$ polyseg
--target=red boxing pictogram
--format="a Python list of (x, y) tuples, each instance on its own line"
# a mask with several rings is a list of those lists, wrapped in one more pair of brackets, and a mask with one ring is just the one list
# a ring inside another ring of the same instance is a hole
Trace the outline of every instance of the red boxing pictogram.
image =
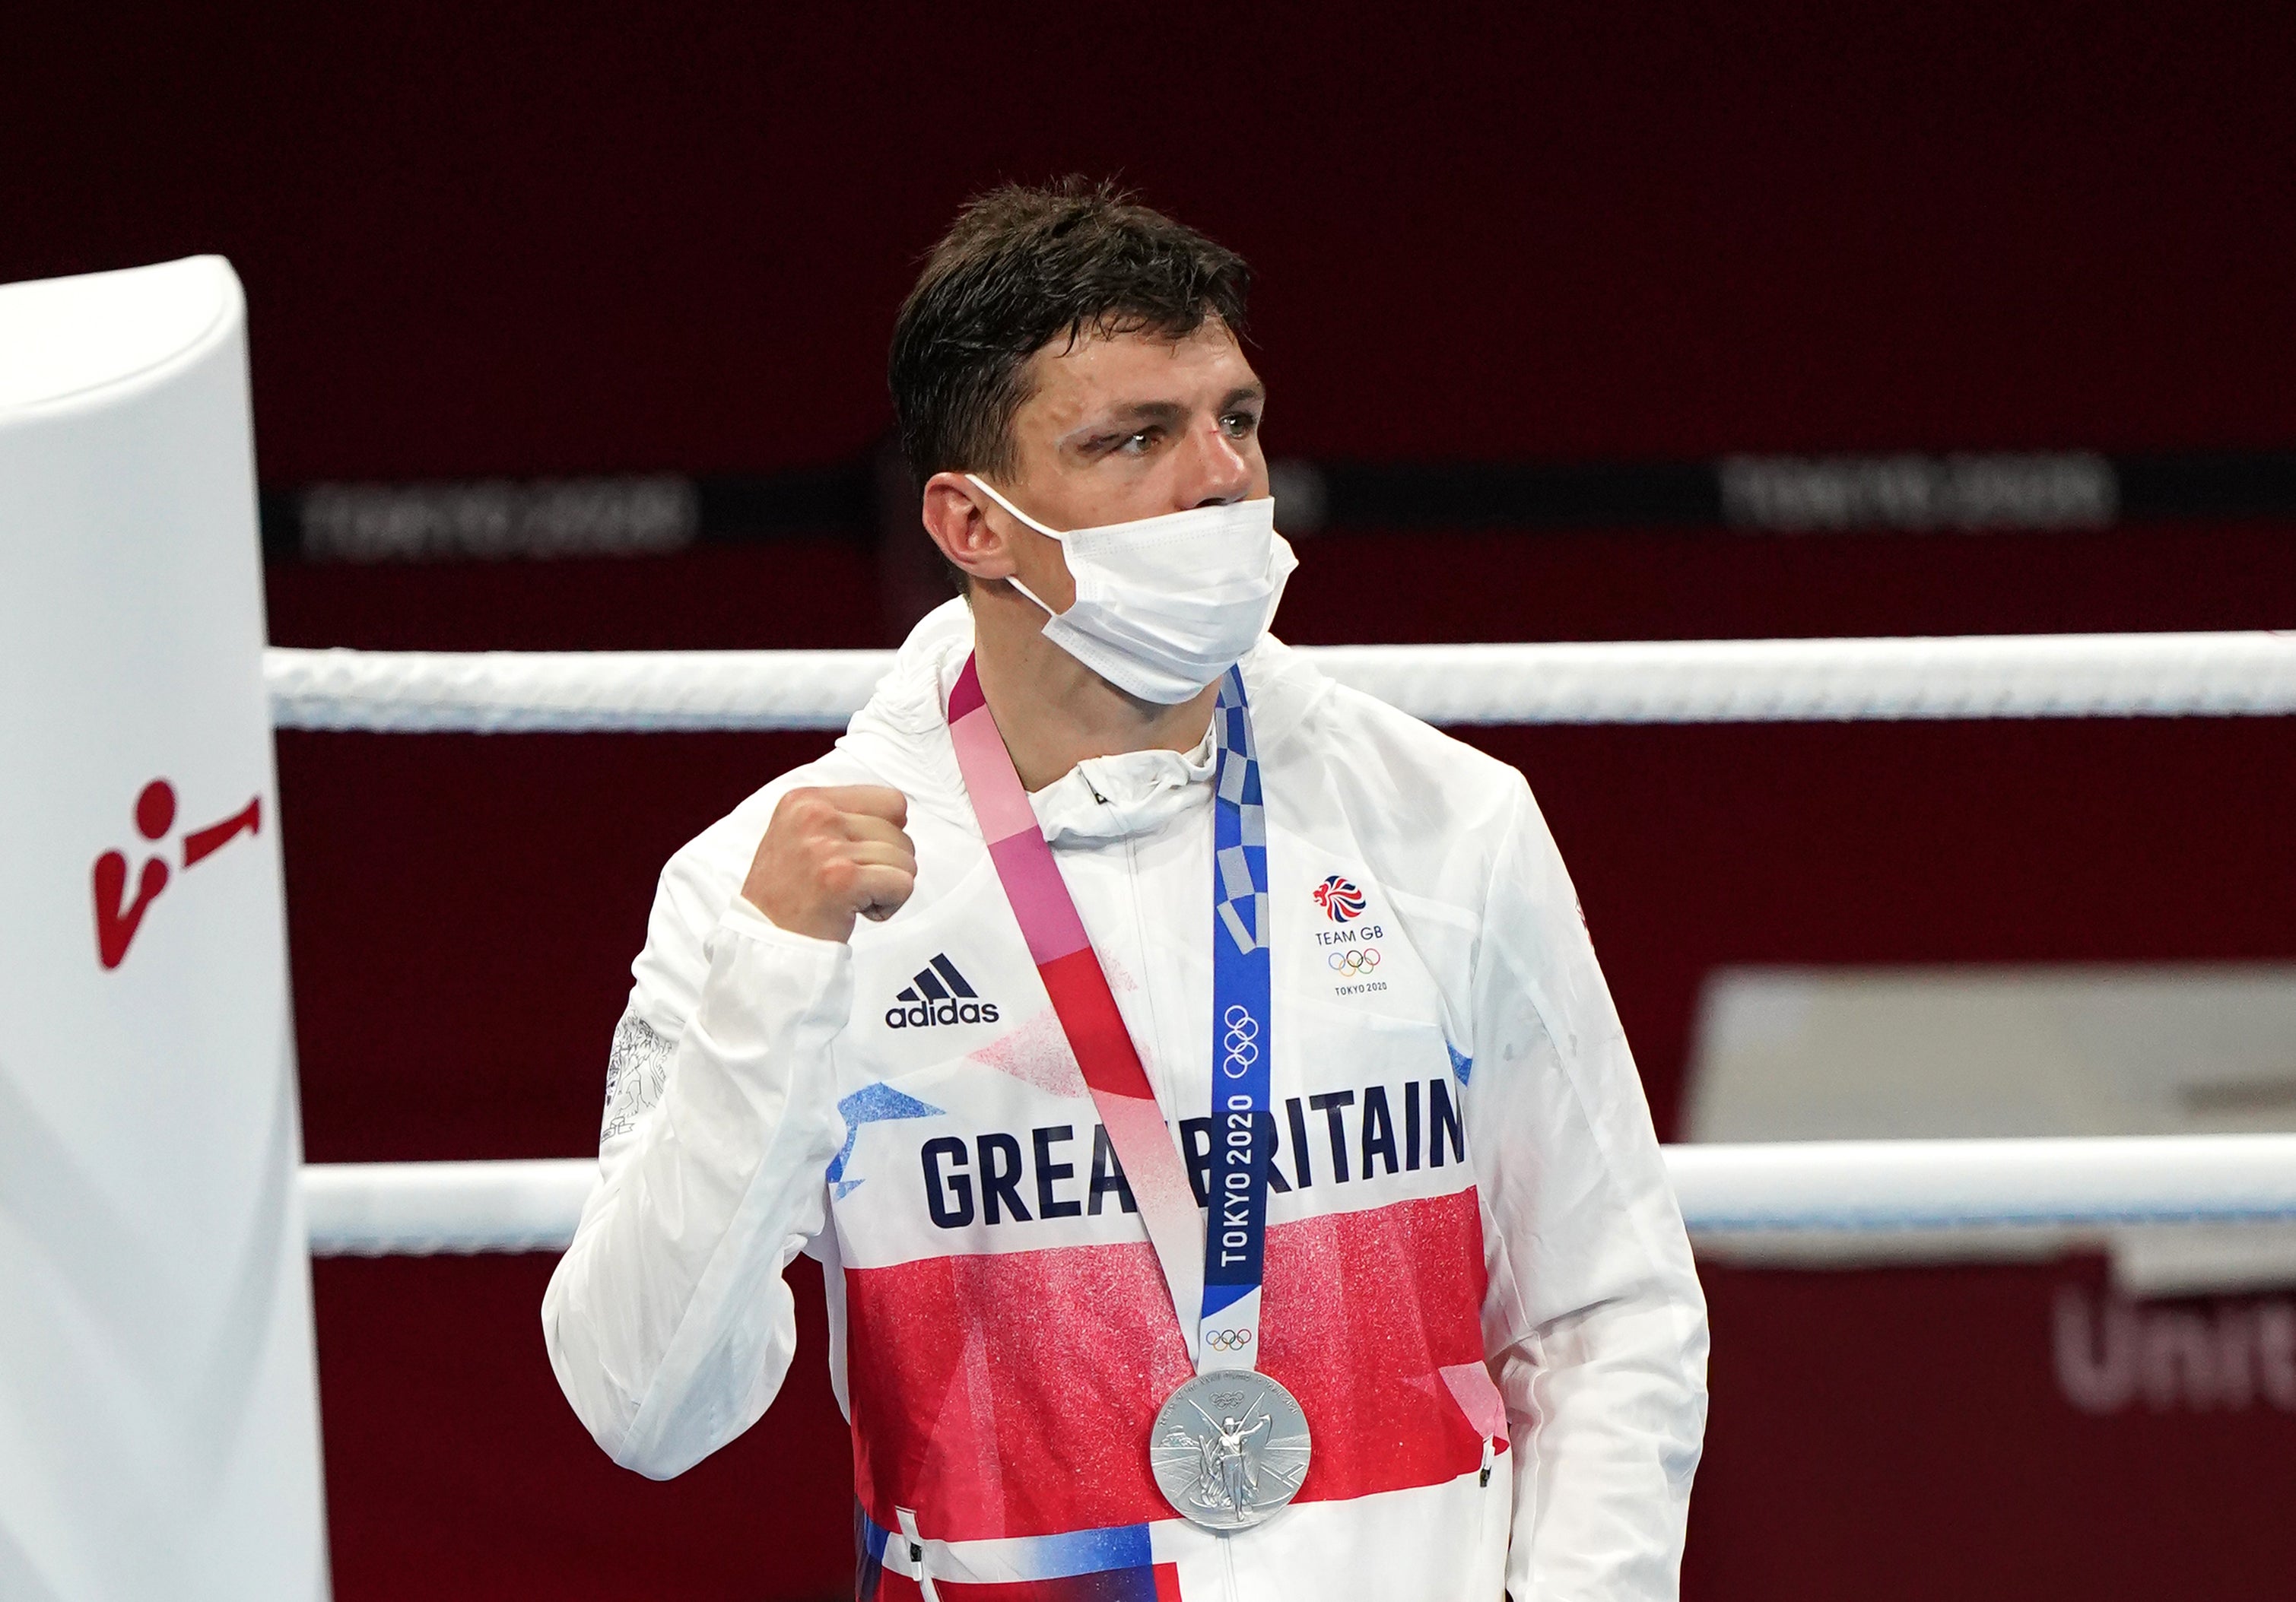
[[(165, 861), (156, 856), (144, 862), (134, 902), (123, 903), (128, 873), (127, 858), (116, 849), (100, 854), (94, 866), (94, 898), (100, 962), (105, 969), (116, 969), (122, 960), (149, 905), (168, 883), (170, 875)], [(162, 778), (145, 786), (134, 807), (137, 829), (149, 839), (157, 840), (167, 833), (176, 817), (176, 803), (173, 788)]]
[[(99, 960), (105, 969), (116, 969), (124, 959), (151, 903), (168, 885), (171, 876), (166, 861), (158, 855), (147, 860), (141, 868), (135, 899), (127, 902), (128, 861), (123, 853), (115, 850), (103, 852), (94, 863), (93, 884)], [(184, 867), (193, 866), (239, 835), (260, 832), (260, 797), (257, 797), (237, 813), (184, 836)], [(134, 807), (136, 827), (145, 838), (157, 841), (168, 833), (176, 817), (176, 797), (170, 783), (158, 778), (144, 788)]]

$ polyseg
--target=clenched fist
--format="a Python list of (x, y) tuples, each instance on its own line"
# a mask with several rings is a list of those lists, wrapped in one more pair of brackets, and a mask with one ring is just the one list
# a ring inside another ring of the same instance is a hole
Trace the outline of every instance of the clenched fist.
[(839, 942), (849, 941), (857, 914), (881, 921), (899, 909), (913, 893), (916, 870), (914, 845), (904, 830), (906, 801), (899, 791), (879, 785), (792, 789), (778, 803), (744, 881), (742, 895), (777, 926), (791, 932)]

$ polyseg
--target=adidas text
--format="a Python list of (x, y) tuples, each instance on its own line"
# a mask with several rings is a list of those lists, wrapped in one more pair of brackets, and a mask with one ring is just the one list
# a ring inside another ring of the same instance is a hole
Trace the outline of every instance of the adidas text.
[(998, 1009), (995, 1003), (972, 1000), (960, 1001), (953, 998), (934, 1001), (920, 1001), (906, 1007), (897, 1005), (885, 1014), (885, 1023), (890, 1028), (925, 1027), (939, 1025), (999, 1021)]
[(995, 1003), (983, 1001), (947, 956), (937, 954), (896, 997), (895, 1004), (884, 1016), (888, 1028), (931, 1027), (934, 1026), (997, 1022), (1000, 1015)]

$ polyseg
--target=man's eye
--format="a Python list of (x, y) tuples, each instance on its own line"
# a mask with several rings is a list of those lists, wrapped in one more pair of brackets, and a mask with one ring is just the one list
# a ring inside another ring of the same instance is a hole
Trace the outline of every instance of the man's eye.
[(1232, 413), (1223, 419), (1223, 425), (1232, 437), (1246, 437), (1256, 429), (1258, 419), (1256, 414), (1249, 413)]
[(1151, 448), (1159, 431), (1152, 429), (1144, 429), (1124, 437), (1118, 448), (1128, 454), (1141, 454)]

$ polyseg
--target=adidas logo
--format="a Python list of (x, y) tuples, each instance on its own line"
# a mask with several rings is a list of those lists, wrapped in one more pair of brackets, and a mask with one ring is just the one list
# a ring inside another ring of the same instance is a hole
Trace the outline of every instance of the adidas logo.
[(980, 1000), (972, 987), (945, 954), (938, 954), (914, 977), (912, 985), (897, 993), (896, 1004), (884, 1014), (887, 1027), (900, 1028), (998, 1021), (999, 1012), (996, 1003)]

